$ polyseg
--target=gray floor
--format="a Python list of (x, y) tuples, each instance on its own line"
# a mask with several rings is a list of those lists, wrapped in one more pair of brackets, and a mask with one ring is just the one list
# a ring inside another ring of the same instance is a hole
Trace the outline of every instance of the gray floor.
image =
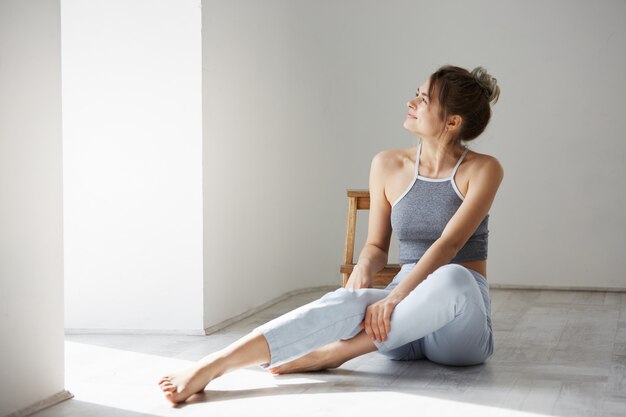
[(427, 361), (405, 362), (391, 361), (374, 352), (348, 362), (336, 370), (275, 377), (260, 367), (247, 368), (229, 374), (209, 384), (204, 394), (192, 397), (193, 401), (183, 406), (172, 406), (161, 397), (156, 381), (161, 374), (184, 367), (203, 356), (228, 344), (257, 325), (320, 296), (320, 292), (301, 294), (275, 305), (210, 336), (120, 336), (86, 335), (66, 337), (66, 386), (76, 397), (34, 415), (38, 417), (61, 416), (219, 416), (257, 415), (286, 416), (408, 415), (467, 416), (626, 416), (626, 293), (525, 290), (492, 290), (492, 308), (496, 350), (486, 364), (470, 367), (445, 367)]

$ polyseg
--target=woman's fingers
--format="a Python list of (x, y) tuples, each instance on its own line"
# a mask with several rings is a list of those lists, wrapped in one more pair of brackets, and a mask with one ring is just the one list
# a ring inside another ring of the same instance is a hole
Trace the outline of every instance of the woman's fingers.
[(370, 330), (371, 332), (370, 337), (375, 340), (378, 340), (379, 336), (378, 329), (378, 321), (377, 312), (375, 307), (372, 307), (370, 315)]
[(395, 306), (388, 303), (384, 303), (379, 305), (377, 309), (376, 323), (377, 327), (375, 331), (377, 334), (377, 340), (383, 342), (387, 341), (387, 336), (391, 329), (390, 320), (391, 314)]
[(379, 340), (383, 342), (386, 341), (387, 337), (388, 329), (386, 311), (386, 307), (381, 313), (379, 317), (379, 332), (381, 336), (381, 340)]
[(378, 316), (378, 334), (380, 335), (380, 339), (378, 339), (379, 342), (383, 342), (388, 339), (387, 338), (387, 329), (385, 325), (385, 314), (383, 309)]
[(385, 342), (391, 329), (390, 320), (395, 305), (390, 303), (386, 303), (382, 301), (371, 305), (367, 308), (364, 321), (359, 325), (370, 337), (373, 340), (381, 342)]
[(385, 304), (381, 312), (380, 319), (380, 332), (382, 336), (382, 341), (385, 342), (391, 329), (390, 326), (390, 318), (392, 309), (389, 305)]
[(366, 333), (370, 336), (371, 340), (378, 340), (378, 328), (377, 323), (376, 306), (372, 305), (368, 307), (366, 314)]

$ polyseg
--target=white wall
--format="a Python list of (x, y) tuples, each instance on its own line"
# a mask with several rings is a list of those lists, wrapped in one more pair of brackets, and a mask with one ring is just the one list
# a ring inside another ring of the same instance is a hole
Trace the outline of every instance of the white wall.
[(66, 327), (70, 329), (169, 331), (191, 333), (202, 333), (202, 184), (200, 3), (196, 0), (123, 0), (64, 0), (62, 5), (63, 45), (63, 93), (66, 283)]
[[(339, 283), (338, 269), (345, 226), (345, 180), (337, 175), (349, 155), (339, 153), (334, 131), (341, 122), (328, 106), (332, 92), (326, 82), (335, 70), (320, 59), (328, 45), (315, 34), (320, 6), (288, 1), (246, 2), (203, 1), (203, 102), (204, 172), (205, 328), (295, 289)], [(311, 6), (316, 12), (304, 18), (298, 14), (300, 10)], [(325, 40), (331, 41), (332, 31)]]
[[(495, 108), (493, 124), (473, 148), (496, 155), (505, 166), (506, 178), (492, 211), (489, 278), (492, 283), (524, 285), (626, 287), (620, 272), (626, 265), (620, 254), (626, 239), (620, 213), (624, 211), (626, 192), (617, 182), (624, 174), (625, 144), (616, 128), (624, 109), (624, 56), (616, 52), (626, 39), (623, 1), (575, 2), (452, 1), (444, 3), (405, 1), (296, 2), (288, 0), (224, 2), (203, 0), (201, 44), (199, 2), (107, 2), (67, 0), (63, 6), (64, 50), (66, 225), (68, 328), (195, 329), (212, 325), (295, 289), (338, 284), (345, 229), (347, 188), (366, 188), (371, 157), (379, 150), (413, 146), (418, 139), (402, 129), (406, 101), (421, 82), (441, 64), (484, 65), (501, 81), (502, 98)], [(360, 215), (356, 256), (364, 243), (366, 219)], [(173, 314), (159, 307), (165, 302), (182, 307)], [(397, 242), (394, 238), (390, 261), (397, 261)], [(114, 311), (92, 307), (115, 304)], [(202, 90), (200, 86), (200, 52), (202, 56)]]
[[(485, 65), (501, 82), (502, 94), (487, 132), (472, 147), (499, 157), (505, 168), (505, 180), (492, 210), (489, 277), (491, 283), (567, 287), (626, 287), (624, 256), (619, 256), (626, 243), (626, 225), (619, 214), (626, 210), (626, 190), (617, 182), (626, 175), (625, 159), (626, 143), (618, 132), (619, 118), (625, 111), (624, 55), (617, 52), (625, 42), (625, 2), (514, 1), (434, 2), (396, 1), (294, 2), (289, 0), (226, 2), (207, 0), (203, 3), (205, 286), (205, 325), (236, 314), (292, 289), (337, 283), (345, 232), (346, 188), (366, 188), (370, 161), (378, 150), (414, 146), (417, 138), (402, 130), (406, 103), (417, 87), (438, 66), (448, 63), (469, 67)], [(366, 218), (360, 216), (357, 256), (365, 239)], [(394, 236), (390, 262), (397, 261), (397, 241)]]
[(0, 379), (0, 416), (30, 407), (43, 399), (51, 403), (68, 397), (64, 390), (63, 322), (63, 249), (61, 107), (60, 23), (59, 1), (39, 0), (35, 1), (3, 0), (0, 4), (0, 286)]

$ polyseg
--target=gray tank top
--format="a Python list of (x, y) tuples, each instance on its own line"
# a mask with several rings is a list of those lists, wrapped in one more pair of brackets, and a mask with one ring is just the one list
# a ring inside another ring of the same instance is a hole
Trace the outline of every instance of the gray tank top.
[[(392, 205), (391, 220), (392, 228), (399, 241), (399, 264), (417, 262), (431, 245), (439, 238), (448, 222), (460, 206), (464, 199), (454, 181), (454, 177), (463, 159), (468, 151), (467, 146), (454, 168), (450, 177), (442, 179), (433, 179), (420, 176), (418, 172), (421, 141), (417, 148), (414, 180), (410, 186)], [(489, 214), (487, 214), (471, 237), (450, 262), (455, 263), (473, 260), (482, 260), (487, 259), (488, 236), (488, 224)]]

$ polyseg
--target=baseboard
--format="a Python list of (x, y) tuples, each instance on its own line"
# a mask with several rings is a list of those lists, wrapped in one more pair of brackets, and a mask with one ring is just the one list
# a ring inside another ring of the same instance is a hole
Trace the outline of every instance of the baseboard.
[(334, 286), (328, 286), (312, 287), (290, 291), (263, 304), (236, 316), (216, 324), (205, 329), (204, 334), (209, 335), (237, 322), (253, 315), (275, 304), (293, 296), (305, 293), (317, 291), (326, 291), (330, 292), (335, 290), (340, 287), (336, 285)]
[(33, 414), (42, 410), (74, 397), (72, 393), (66, 390), (64, 390), (53, 395), (49, 397), (39, 401), (31, 405), (8, 415), (5, 417), (25, 417)]
[(504, 284), (489, 283), (489, 287), (492, 289), (522, 290), (543, 290), (566, 291), (581, 291), (604, 292), (626, 292), (626, 287), (590, 287), (556, 286), (528, 285)]
[(153, 329), (93, 329), (69, 328), (64, 329), (64, 335), (181, 335), (204, 336), (205, 334), (204, 329)]

